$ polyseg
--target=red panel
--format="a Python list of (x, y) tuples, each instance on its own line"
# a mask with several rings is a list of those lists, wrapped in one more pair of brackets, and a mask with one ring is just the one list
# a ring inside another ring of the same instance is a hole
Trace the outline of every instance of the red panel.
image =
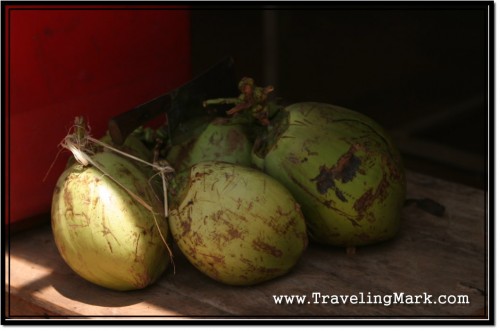
[(43, 179), (60, 149), (58, 145), (65, 136), (76, 115), (84, 115), (92, 128), (92, 136), (99, 137), (104, 134), (110, 117), (133, 107), (186, 82), (190, 76), (189, 14), (187, 10), (123, 8), (116, 7), (85, 9), (44, 7), (8, 6), (5, 11), (7, 26), (5, 39), (8, 43), (6, 48), (7, 124), (7, 180), (9, 190), (6, 203), (10, 205), (9, 221), (15, 221), (49, 211), (52, 193), (56, 181), (63, 169), (69, 153), (65, 152), (58, 158), (45, 181)]

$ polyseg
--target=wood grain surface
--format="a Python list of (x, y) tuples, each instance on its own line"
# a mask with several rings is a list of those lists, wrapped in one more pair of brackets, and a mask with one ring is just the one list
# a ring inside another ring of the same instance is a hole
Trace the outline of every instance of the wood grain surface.
[[(116, 292), (93, 285), (76, 275), (60, 257), (53, 240), (50, 225), (46, 224), (14, 235), (7, 240), (6, 260), (6, 318), (137, 318), (182, 319), (252, 318), (277, 319), (299, 318), (304, 319), (398, 318), (439, 319), (484, 319), (488, 317), (488, 255), (485, 192), (411, 172), (408, 176), (408, 198), (430, 198), (446, 207), (443, 217), (434, 216), (413, 204), (405, 206), (401, 230), (397, 238), (384, 243), (357, 248), (355, 254), (347, 254), (345, 249), (311, 244), (300, 261), (290, 273), (277, 279), (252, 287), (237, 287), (220, 284), (208, 278), (192, 267), (177, 249), (174, 253), (176, 273), (171, 267), (157, 283), (145, 289), (131, 292)], [(432, 295), (432, 303), (441, 295), (456, 301), (467, 296), (468, 304), (443, 304), (437, 303), (415, 304), (368, 304), (385, 296), (393, 297), (393, 293), (408, 295)], [(304, 303), (276, 304), (273, 295), (305, 296)], [(344, 295), (356, 297), (359, 303), (334, 304), (329, 301)], [(326, 304), (321, 295), (329, 296)]]

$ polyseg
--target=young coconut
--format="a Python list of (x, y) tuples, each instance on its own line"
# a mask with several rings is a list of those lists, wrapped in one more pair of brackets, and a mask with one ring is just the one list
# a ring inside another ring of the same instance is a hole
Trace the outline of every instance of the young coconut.
[(168, 225), (165, 218), (162, 205), (148, 182), (148, 177), (130, 161), (111, 152), (105, 151), (92, 155), (93, 162), (107, 171), (106, 175), (93, 165), (84, 166), (78, 163), (73, 164), (63, 172), (58, 181), (53, 195), (51, 215), (53, 235), (58, 249), (63, 259), (78, 275), (95, 284), (111, 289), (124, 291), (144, 288), (157, 280), (167, 267), (170, 261), (169, 252), (166, 241), (168, 233)]
[(195, 267), (208, 276), (222, 283), (233, 285), (251, 285), (275, 278), (289, 272), (298, 261), (307, 246), (307, 235), (305, 223), (299, 206), (289, 192), (279, 183), (260, 171), (238, 165), (220, 162), (202, 162), (176, 177), (175, 187), (171, 187), (171, 191), (177, 189), (170, 199), (169, 224), (173, 237), (181, 251)]
[(313, 240), (322, 243), (349, 247), (374, 243), (394, 237), (399, 229), (406, 188), (404, 168), (398, 151), (391, 139), (377, 123), (362, 114), (340, 107), (316, 102), (306, 102), (289, 105), (279, 114), (269, 135), (254, 145), (253, 162), (265, 172), (275, 178), (287, 187), (301, 205), (306, 219), (310, 236)]
[(167, 161), (179, 172), (187, 169), (197, 163), (204, 161), (219, 161), (232, 163), (247, 166), (251, 165), (252, 142), (249, 138), (247, 127), (242, 123), (234, 123), (228, 118), (219, 117), (212, 120), (207, 124), (200, 126), (193, 130), (190, 136), (184, 135), (186, 138), (181, 142), (173, 146), (167, 155)]

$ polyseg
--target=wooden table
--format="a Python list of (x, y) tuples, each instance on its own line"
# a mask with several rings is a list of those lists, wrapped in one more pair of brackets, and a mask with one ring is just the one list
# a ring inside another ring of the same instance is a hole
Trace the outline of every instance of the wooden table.
[[(184, 259), (179, 251), (175, 253), (176, 273), (166, 272), (159, 282), (146, 289), (130, 292), (116, 292), (98, 287), (77, 276), (62, 260), (55, 246), (49, 224), (18, 233), (10, 238), (10, 251), (6, 250), (6, 312), (7, 318), (123, 318), (184, 319), (252, 318), (275, 319), (299, 318), (303, 319), (406, 318), (482, 320), (491, 317), (488, 308), (488, 232), (485, 208), (486, 192), (414, 173), (408, 173), (408, 198), (430, 198), (446, 206), (444, 217), (437, 217), (413, 205), (405, 207), (402, 230), (396, 239), (380, 244), (358, 248), (354, 255), (346, 254), (346, 250), (312, 244), (294, 270), (285, 276), (253, 287), (235, 287), (219, 284), (200, 273)], [(394, 298), (393, 293), (412, 296), (430, 294), (432, 302), (445, 297), (458, 302), (467, 296), (469, 304), (368, 304), (380, 298)], [(305, 296), (305, 303), (275, 304), (273, 296), (292, 295)], [(352, 296), (358, 303), (334, 304), (330, 301), (343, 295)], [(327, 304), (320, 295), (328, 295)]]

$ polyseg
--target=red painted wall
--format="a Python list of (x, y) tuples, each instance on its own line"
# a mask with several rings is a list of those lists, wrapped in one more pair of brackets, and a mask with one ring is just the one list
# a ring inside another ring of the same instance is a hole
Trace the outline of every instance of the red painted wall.
[(67, 133), (76, 115), (84, 115), (91, 126), (93, 137), (99, 137), (104, 134), (109, 118), (142, 103), (186, 82), (190, 77), (189, 11), (162, 7), (101, 6), (97, 7), (14, 6), (5, 6), (4, 15), (6, 51), (4, 118), (6, 126), (4, 132), (7, 221), (13, 222), (50, 211), (51, 198), (55, 183), (64, 168), (69, 152), (65, 151), (58, 157), (47, 178), (43, 180), (60, 149), (58, 145)]

